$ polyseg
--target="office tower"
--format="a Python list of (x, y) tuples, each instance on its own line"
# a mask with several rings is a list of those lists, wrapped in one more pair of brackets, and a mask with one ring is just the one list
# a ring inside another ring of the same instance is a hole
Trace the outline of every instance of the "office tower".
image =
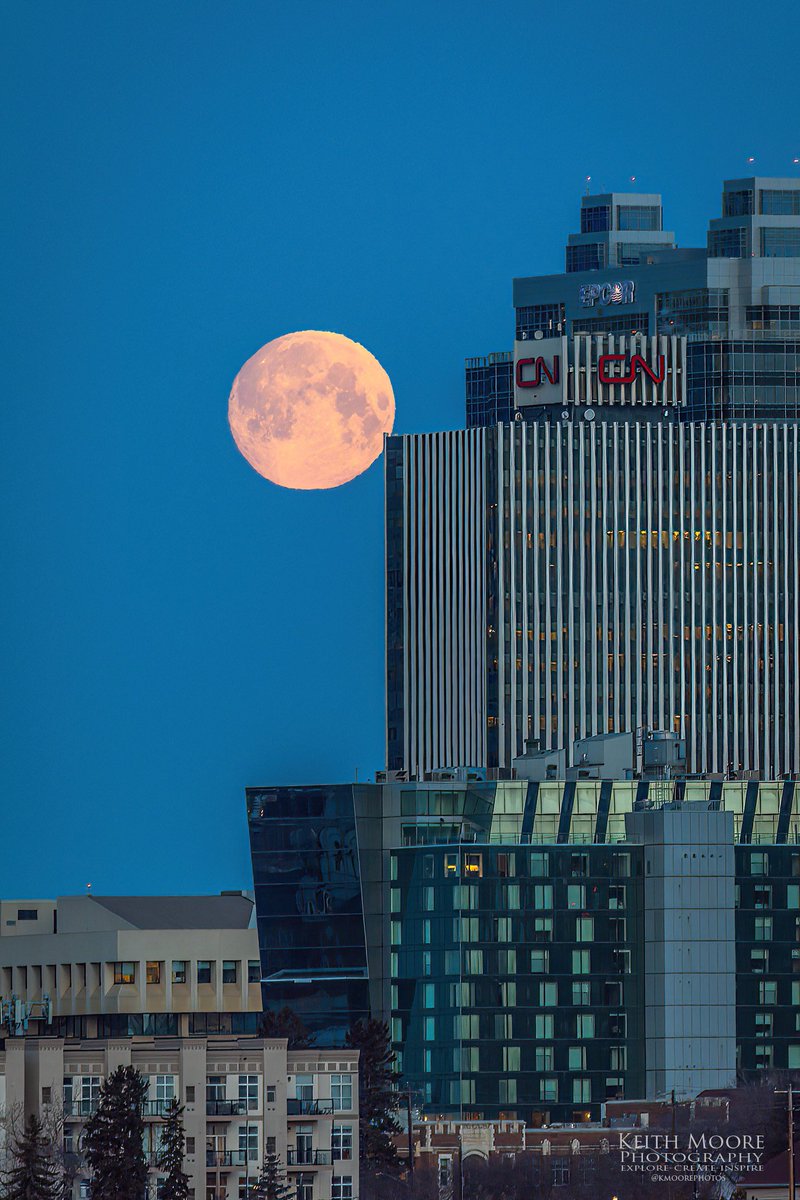
[(582, 198), (580, 234), (570, 236), (565, 274), (515, 279), (515, 351), (481, 367), (473, 358), (467, 363), (468, 429), (453, 432), (390, 437), (386, 447), (387, 767), (413, 779), (452, 765), (471, 764), (503, 777), (528, 742), (568, 751), (581, 738), (648, 727), (673, 731), (686, 741), (688, 771), (699, 774), (779, 776), (800, 771), (800, 690), (797, 686), (800, 618), (800, 180), (745, 179), (724, 184), (722, 217), (711, 220), (705, 249), (678, 249), (663, 226), (660, 196), (609, 194)]

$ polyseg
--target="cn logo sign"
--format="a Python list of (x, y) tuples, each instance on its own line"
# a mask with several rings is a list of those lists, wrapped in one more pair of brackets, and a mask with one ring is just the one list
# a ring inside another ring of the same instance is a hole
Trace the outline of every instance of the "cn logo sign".
[[(658, 356), (655, 367), (651, 367), (642, 355), (606, 354), (600, 356), (598, 360), (598, 383), (611, 385), (622, 384), (630, 384), (635, 381), (637, 374), (642, 373), (649, 377), (654, 384), (659, 384), (664, 381), (666, 372), (665, 355)], [(620, 363), (620, 368), (612, 368), (613, 363)]]
[[(550, 367), (544, 357), (539, 356), (535, 358), (518, 359), (516, 370), (516, 383), (519, 388), (538, 388), (542, 386), (544, 377), (553, 385), (559, 383), (559, 356), (554, 356)], [(523, 369), (530, 370), (532, 374), (523, 375)]]

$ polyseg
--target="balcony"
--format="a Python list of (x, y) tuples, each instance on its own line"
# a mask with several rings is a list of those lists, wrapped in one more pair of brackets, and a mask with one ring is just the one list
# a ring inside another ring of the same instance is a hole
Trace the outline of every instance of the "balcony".
[(289, 1148), (287, 1152), (286, 1162), (288, 1167), (321, 1166), (331, 1165), (332, 1159), (330, 1150), (299, 1150)]
[(293, 1099), (287, 1099), (287, 1116), (322, 1116), (333, 1115), (333, 1108), (331, 1103), (315, 1100)]
[(248, 1111), (248, 1104), (247, 1100), (206, 1100), (206, 1112), (207, 1116), (228, 1117), (247, 1115)]
[(92, 1100), (81, 1100), (65, 1101), (63, 1107), (64, 1116), (68, 1118), (80, 1119), (91, 1116), (97, 1111), (99, 1104), (99, 1099)]
[(249, 1162), (257, 1164), (257, 1157), (256, 1152), (252, 1150), (249, 1160), (246, 1150), (241, 1149), (223, 1150), (206, 1150), (206, 1167), (215, 1167), (245, 1166)]
[(158, 1100), (154, 1101), (146, 1101), (142, 1107), (142, 1115), (145, 1117), (164, 1117), (173, 1101), (171, 1100)]

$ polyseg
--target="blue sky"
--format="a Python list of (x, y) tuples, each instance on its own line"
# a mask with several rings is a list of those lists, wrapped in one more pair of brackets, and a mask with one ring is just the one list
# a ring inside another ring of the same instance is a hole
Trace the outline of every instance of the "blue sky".
[(293, 329), (337, 330), (367, 345), (393, 378), (399, 431), (448, 429), (463, 423), (463, 357), (511, 347), (511, 276), (559, 270), (587, 174), (595, 187), (663, 191), (667, 223), (682, 245), (701, 244), (726, 176), (797, 172), (797, 6), (778, 0), (762, 12), (738, 3), (611, 4), (515, 2), (206, 2), (200, 0), (32, 2), (6, 3), (2, 57), (6, 303), (3, 323), (2, 540), (6, 568), (0, 625), (3, 670), (1, 895), (47, 896), (65, 892), (210, 891), (251, 882), (242, 793), (247, 783), (343, 781), (383, 765), (382, 482), (380, 464), (343, 489), (314, 493), (286, 492), (260, 479), (237, 453), (225, 423), (228, 391), (238, 367), (263, 343)]

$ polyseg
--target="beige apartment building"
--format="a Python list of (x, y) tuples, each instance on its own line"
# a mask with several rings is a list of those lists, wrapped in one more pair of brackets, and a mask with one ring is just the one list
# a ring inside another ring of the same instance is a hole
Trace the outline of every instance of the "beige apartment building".
[(261, 1009), (260, 968), (251, 897), (239, 892), (197, 897), (66, 897), (55, 900), (0, 901), (0, 1155), (7, 1151), (7, 1136), (25, 1114), (37, 1111), (62, 1147), (76, 1200), (89, 1196), (89, 1179), (80, 1150), (81, 1126), (96, 1108), (102, 1083), (119, 1065), (134, 1065), (148, 1081), (145, 1147), (151, 1166), (150, 1197), (157, 1197), (159, 1139), (166, 1107), (174, 1097), (185, 1106), (186, 1169), (196, 1200), (244, 1200), (267, 1151), (279, 1154), (298, 1200), (358, 1200), (358, 1054), (348, 1049), (288, 1051), (286, 1040), (257, 1036)]

